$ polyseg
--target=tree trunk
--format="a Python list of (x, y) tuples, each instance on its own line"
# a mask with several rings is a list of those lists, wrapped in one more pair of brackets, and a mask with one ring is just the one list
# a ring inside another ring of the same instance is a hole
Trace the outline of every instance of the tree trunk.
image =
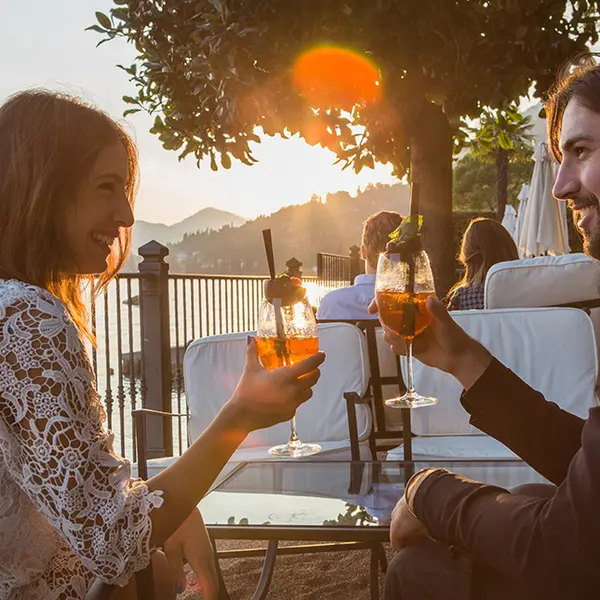
[(456, 280), (455, 250), (453, 240), (452, 185), (452, 164), (453, 140), (452, 131), (445, 116), (440, 108), (425, 101), (420, 107), (418, 118), (414, 121), (416, 126), (410, 137), (411, 146), (411, 173), (412, 181), (419, 183), (420, 194), (419, 203), (419, 213), (424, 217), (423, 234), (424, 246), (430, 258), (434, 276), (437, 296), (443, 299)]
[(495, 165), (496, 165), (497, 188), (496, 195), (497, 202), (496, 209), (497, 219), (502, 222), (503, 219), (507, 202), (508, 174), (508, 165), (509, 167), (508, 153), (505, 149), (499, 148), (496, 155)]

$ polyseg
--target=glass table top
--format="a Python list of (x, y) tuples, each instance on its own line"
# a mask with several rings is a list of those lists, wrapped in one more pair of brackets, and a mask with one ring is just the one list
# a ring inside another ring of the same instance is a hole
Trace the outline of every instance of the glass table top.
[(228, 477), (202, 500), (200, 508), (207, 525), (239, 527), (245, 526), (262, 527), (326, 527), (345, 528), (368, 527), (388, 527), (392, 509), (403, 493), (405, 483), (412, 474), (424, 468), (433, 466), (447, 469), (462, 476), (509, 489), (527, 483), (548, 483), (545, 479), (520, 460), (486, 461), (429, 461), (409, 463), (395, 462), (334, 462), (313, 460), (291, 460), (241, 463), (233, 467)]

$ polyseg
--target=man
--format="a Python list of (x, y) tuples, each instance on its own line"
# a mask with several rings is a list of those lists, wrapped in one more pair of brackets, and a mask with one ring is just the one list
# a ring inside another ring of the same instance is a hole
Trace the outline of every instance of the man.
[(336, 320), (359, 320), (372, 319), (373, 315), (369, 314), (368, 308), (375, 295), (375, 279), (379, 254), (384, 251), (390, 235), (401, 223), (402, 219), (400, 213), (389, 211), (382, 211), (370, 216), (364, 223), (361, 244), (361, 256), (365, 263), (365, 274), (359, 275), (355, 278), (353, 286), (339, 289), (331, 292), (324, 297), (320, 304), (317, 315), (317, 319)]
[[(452, 319), (438, 301), (430, 297), (427, 305), (434, 318), (433, 325), (414, 341), (414, 355), (421, 361), (454, 375), (465, 389), (460, 402), (470, 414), (472, 424), (505, 444), (555, 485), (513, 492), (468, 480), (441, 469), (428, 469), (416, 474), (407, 484), (404, 495), (393, 512), (390, 535), (393, 548), (400, 551), (391, 564), (386, 579), (386, 600), (493, 600), (501, 598), (515, 600), (600, 598), (600, 570), (597, 559), (600, 542), (600, 407), (591, 408), (587, 421), (565, 412), (543, 398), (489, 354), (483, 346), (468, 336)], [(578, 226), (584, 235), (586, 253), (600, 259), (600, 66), (585, 66), (560, 81), (547, 104), (550, 141), (555, 158), (561, 163), (554, 189), (555, 197), (570, 201), (571, 208), (579, 214)], [(386, 329), (386, 338), (397, 353), (404, 353), (403, 341)], [(369, 309), (376, 312), (375, 302)]]

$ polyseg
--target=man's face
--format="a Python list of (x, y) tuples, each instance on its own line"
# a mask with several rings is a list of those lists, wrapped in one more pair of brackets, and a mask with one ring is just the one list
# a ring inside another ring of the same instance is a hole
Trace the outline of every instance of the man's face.
[(574, 220), (584, 239), (584, 252), (596, 259), (600, 258), (600, 114), (583, 107), (576, 99), (572, 99), (567, 106), (563, 117), (560, 143), (563, 159), (559, 169), (553, 192), (556, 198), (568, 201), (574, 213)]

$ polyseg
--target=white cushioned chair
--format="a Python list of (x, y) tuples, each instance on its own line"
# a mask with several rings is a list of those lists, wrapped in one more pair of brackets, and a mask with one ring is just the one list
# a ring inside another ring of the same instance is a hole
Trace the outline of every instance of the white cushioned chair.
[[(327, 357), (321, 368), (321, 378), (314, 388), (314, 396), (298, 409), (296, 417), (298, 434), (302, 440), (321, 444), (322, 452), (313, 456), (315, 460), (350, 460), (349, 431), (345, 393), (355, 393), (362, 398), (366, 394), (369, 378), (369, 362), (364, 335), (356, 326), (344, 323), (326, 323), (318, 325), (320, 349), (326, 353)], [(195, 440), (207, 427), (233, 393), (244, 369), (247, 341), (247, 336), (254, 333), (245, 332), (200, 338), (194, 341), (187, 348), (183, 362), (183, 370), (189, 415), (188, 432), (190, 441)], [(271, 460), (268, 449), (289, 439), (289, 423), (281, 423), (273, 427), (253, 432), (244, 440), (217, 482), (238, 462), (253, 460)], [(371, 413), (366, 405), (356, 405), (358, 438), (360, 443), (360, 457), (370, 459), (368, 441), (372, 426)], [(152, 476), (172, 463), (173, 457), (148, 460), (148, 475)]]
[[(469, 311), (458, 311), (451, 313), (459, 325), (472, 336), (484, 344), (490, 352), (531, 386), (560, 407), (583, 418), (587, 418), (589, 408), (597, 404), (595, 385), (598, 375), (598, 363), (594, 330), (589, 316), (581, 310), (568, 308), (539, 308)], [(469, 416), (460, 403), (462, 387), (452, 376), (415, 361), (414, 371), (416, 388), (420, 393), (437, 397), (439, 401), (437, 405), (412, 410), (412, 431), (416, 436), (411, 443), (414, 460), (438, 459), (515, 459), (516, 455), (502, 444), (470, 425)], [(403, 456), (402, 446), (388, 452), (388, 460), (400, 460)]]
[(579, 306), (583, 305), (598, 306), (588, 310), (594, 326), (597, 342), (600, 343), (600, 262), (584, 254), (575, 253), (559, 256), (546, 256), (498, 263), (489, 270), (485, 281), (484, 302), (486, 309), (545, 307), (571, 305)]
[(561, 256), (548, 256), (503, 262), (493, 265), (487, 275), (485, 283), (484, 300), (486, 309), (511, 308), (526, 308), (564, 305), (584, 301), (600, 299), (600, 262), (584, 254), (575, 253)]

